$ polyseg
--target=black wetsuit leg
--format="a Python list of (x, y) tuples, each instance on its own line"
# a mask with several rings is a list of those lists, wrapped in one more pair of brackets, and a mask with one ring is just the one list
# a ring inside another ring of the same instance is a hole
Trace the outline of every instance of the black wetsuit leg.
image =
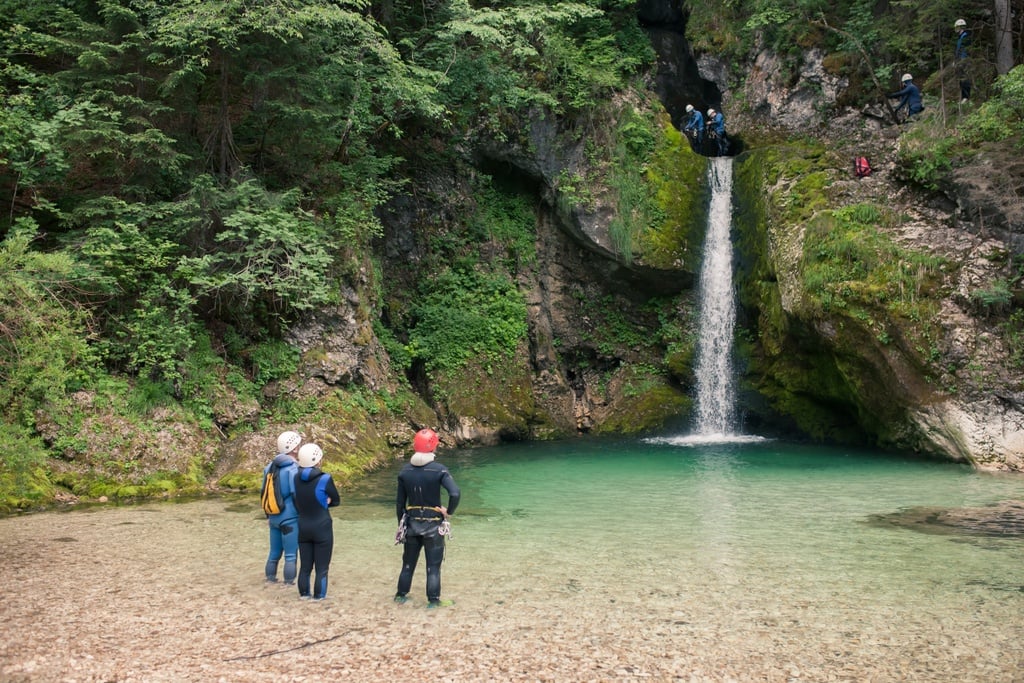
[(313, 599), (319, 599), (326, 598), (328, 582), (328, 572), (332, 557), (334, 541), (332, 528), (328, 528), (314, 544), (313, 551), (313, 560), (315, 568), (315, 579), (313, 589)]
[(326, 523), (300, 526), (299, 554), (300, 564), (297, 583), (300, 596), (309, 596), (311, 592), (310, 578), (315, 569), (315, 575), (312, 587), (312, 597), (317, 600), (326, 597), (328, 580), (328, 572), (333, 553), (334, 540), (333, 535), (333, 526), (328, 518)]
[(299, 544), (298, 551), (300, 567), (297, 578), (297, 585), (300, 597), (310, 597), (310, 578), (313, 566), (314, 546), (312, 540), (301, 540)]
[(441, 579), (440, 575), (441, 565), (444, 557), (445, 541), (443, 536), (436, 534), (422, 538), (425, 551), (426, 567), (426, 593), (429, 601), (436, 601), (440, 599), (441, 591)]
[(398, 581), (397, 594), (403, 595), (407, 595), (411, 589), (411, 585), (421, 549), (423, 546), (424, 537), (420, 536), (407, 535), (405, 540), (403, 552), (403, 564)]

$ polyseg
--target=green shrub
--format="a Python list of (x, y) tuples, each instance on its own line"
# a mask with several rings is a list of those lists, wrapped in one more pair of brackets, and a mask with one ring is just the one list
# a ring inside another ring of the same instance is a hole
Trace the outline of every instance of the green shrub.
[(1008, 309), (1012, 301), (1012, 294), (1010, 290), (1009, 283), (1004, 280), (1000, 280), (991, 283), (989, 287), (972, 291), (970, 295), (971, 299), (979, 309), (988, 315), (1002, 312)]
[(503, 275), (482, 273), (471, 269), (449, 269), (423, 285), (424, 290), (413, 310), (415, 324), (409, 331), (409, 341), (406, 350), (410, 358), (422, 360), (429, 370), (451, 370), (459, 368), (470, 357), (481, 356), (496, 359), (510, 356), (527, 332), (525, 299), (512, 282)]
[(55, 489), (46, 472), (47, 453), (44, 445), (40, 439), (34, 436), (27, 427), (0, 421), (0, 441), (11, 446), (5, 449), (0, 464), (0, 511), (6, 511), (38, 505), (47, 501), (53, 497)]
[(297, 371), (301, 358), (300, 351), (281, 340), (270, 340), (253, 346), (249, 351), (249, 359), (251, 364), (254, 383), (261, 386), (273, 381), (288, 377)]
[[(966, 142), (975, 143), (983, 141), (998, 142), (1017, 136), (1024, 136), (1024, 65), (1018, 65), (1008, 73), (998, 78), (994, 84), (994, 95), (968, 116), (962, 130), (962, 134)], [(1022, 144), (1022, 140), (1018, 140), (1018, 146)]]
[(30, 221), (21, 221), (0, 245), (0, 388), (0, 409), (12, 421), (30, 425), (36, 410), (63, 404), (67, 399), (67, 393), (88, 384), (97, 374), (99, 362), (98, 353), (89, 345), (91, 316), (89, 310), (74, 298), (74, 294), (81, 291), (89, 270), (66, 252), (42, 253), (31, 248), (36, 225)]
[(475, 231), (481, 238), (494, 240), (505, 247), (508, 255), (509, 267), (513, 269), (520, 265), (532, 265), (536, 260), (535, 244), (536, 236), (536, 216), (534, 208), (534, 199), (531, 194), (513, 187), (496, 186), (491, 179), (487, 178), (486, 185), (475, 192), (476, 209), (469, 221), (469, 229)]
[(1001, 330), (1010, 352), (1011, 364), (1013, 367), (1019, 369), (1024, 367), (1024, 310), (1018, 309), (1011, 314), (1006, 322), (1001, 325)]
[(939, 121), (927, 119), (917, 121), (911, 129), (903, 135), (897, 159), (898, 166), (907, 179), (918, 184), (926, 189), (934, 191), (938, 190), (942, 181), (948, 176), (954, 166), (953, 157), (959, 146), (959, 141), (955, 138), (947, 135)]

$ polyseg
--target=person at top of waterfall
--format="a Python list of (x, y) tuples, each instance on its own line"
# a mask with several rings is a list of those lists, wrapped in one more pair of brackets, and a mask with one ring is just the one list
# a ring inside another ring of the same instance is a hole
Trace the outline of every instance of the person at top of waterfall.
[[(300, 598), (318, 600), (326, 599), (328, 572), (332, 557), (334, 543), (332, 518), (329, 509), (340, 505), (340, 497), (333, 479), (319, 468), (323, 458), (323, 451), (317, 444), (307, 443), (301, 447), (298, 453), (298, 471), (295, 478), (295, 505), (299, 515), (298, 549), (300, 564), (297, 583)], [(315, 568), (315, 575), (311, 592), (310, 577)]]
[(713, 108), (709, 108), (707, 115), (707, 127), (709, 136), (716, 141), (718, 156), (725, 156), (728, 150), (728, 143), (724, 121), (724, 116)]
[(900, 102), (895, 109), (897, 116), (903, 108), (907, 108), (907, 118), (909, 119), (917, 116), (924, 109), (921, 93), (918, 87), (914, 84), (912, 75), (908, 73), (904, 73), (901, 79), (902, 89), (886, 96), (891, 99), (899, 98)]
[[(432, 429), (422, 429), (415, 434), (413, 442), (414, 454), (398, 475), (396, 505), (400, 536), (396, 540), (404, 542), (402, 566), (394, 599), (397, 604), (407, 602), (420, 552), (424, 551), (426, 562), (426, 593), (428, 608), (450, 606), (452, 601), (441, 601), (441, 582), (440, 571), (445, 549), (445, 536), (448, 532), (447, 521), (459, 504), (461, 492), (447, 468), (434, 460), (439, 441), (438, 435)], [(447, 506), (442, 505), (442, 488), (448, 493)]]
[(281, 493), (285, 506), (280, 513), (268, 515), (269, 539), (270, 548), (265, 567), (265, 579), (271, 583), (277, 583), (277, 572), (282, 554), (284, 558), (283, 580), (286, 585), (293, 585), (296, 577), (298, 544), (298, 515), (294, 500), (294, 480), (297, 470), (296, 457), (303, 438), (295, 431), (286, 431), (277, 436), (277, 454), (263, 470), (265, 476), (273, 466), (280, 466)]
[(703, 144), (705, 123), (703, 115), (699, 110), (694, 108), (692, 104), (688, 104), (685, 109), (689, 116), (683, 130), (688, 135), (693, 139), (696, 148), (699, 152)]
[(969, 101), (972, 88), (972, 81), (970, 75), (969, 50), (971, 35), (967, 28), (967, 22), (963, 19), (957, 19), (954, 25), (957, 37), (954, 55), (954, 62), (961, 93), (961, 105)]

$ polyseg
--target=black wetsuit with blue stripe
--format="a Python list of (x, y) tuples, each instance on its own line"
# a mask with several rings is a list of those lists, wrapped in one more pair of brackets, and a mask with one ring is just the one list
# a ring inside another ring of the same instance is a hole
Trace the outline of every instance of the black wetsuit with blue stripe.
[(300, 596), (310, 597), (310, 575), (315, 571), (312, 593), (313, 600), (326, 598), (329, 567), (333, 551), (333, 523), (329, 508), (340, 504), (340, 496), (331, 476), (315, 468), (301, 468), (295, 477), (295, 506), (298, 512), (299, 539), (298, 550), (300, 565), (297, 582)]

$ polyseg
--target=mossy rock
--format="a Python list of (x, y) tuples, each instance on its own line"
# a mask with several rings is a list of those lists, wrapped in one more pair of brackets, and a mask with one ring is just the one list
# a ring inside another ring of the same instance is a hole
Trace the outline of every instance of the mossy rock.
[(594, 432), (598, 434), (635, 434), (661, 428), (671, 420), (676, 420), (692, 410), (692, 399), (678, 389), (668, 384), (663, 377), (649, 374), (627, 367), (614, 377), (608, 386), (608, 406), (596, 420)]
[(537, 406), (534, 398), (528, 360), (524, 353), (517, 353), (515, 358), (504, 359), (476, 358), (456, 370), (439, 373), (434, 377), (433, 391), (438, 397), (442, 397), (448, 413), (461, 418), (468, 418), (494, 431), (525, 438), (535, 417)]
[(232, 471), (222, 477), (217, 481), (217, 485), (221, 488), (245, 492), (254, 491), (258, 492), (261, 488), (262, 484), (262, 471), (258, 472)]
[(706, 223), (706, 180), (707, 158), (694, 153), (685, 137), (672, 125), (666, 114), (661, 120), (656, 150), (651, 157), (646, 176), (646, 180), (664, 217), (660, 224), (643, 231), (636, 239), (636, 249), (644, 265), (665, 270), (679, 269), (694, 273), (699, 269), (703, 234)]
[(25, 510), (47, 505), (55, 501), (59, 488), (51, 482), (46, 473), (40, 468), (36, 468), (31, 471), (17, 476), (8, 472), (0, 472), (0, 513), (5, 514), (21, 510)]

